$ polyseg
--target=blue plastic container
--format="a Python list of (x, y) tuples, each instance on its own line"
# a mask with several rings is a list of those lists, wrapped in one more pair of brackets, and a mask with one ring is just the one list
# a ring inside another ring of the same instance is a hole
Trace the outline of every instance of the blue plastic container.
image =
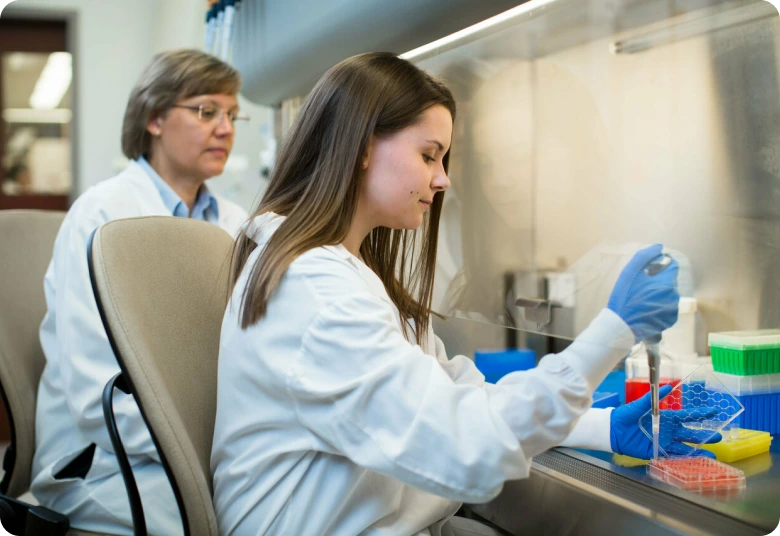
[(767, 393), (763, 394), (745, 395), (736, 397), (744, 407), (744, 412), (737, 417), (734, 422), (742, 428), (765, 431), (769, 432), (772, 436), (780, 434), (780, 393)]
[(772, 436), (780, 434), (780, 374), (772, 374), (744, 376), (715, 372), (714, 376), (744, 407), (744, 411), (733, 421), (742, 428), (769, 432)]
[[(625, 404), (625, 391), (626, 375), (625, 370), (614, 370), (609, 373), (604, 381), (596, 388), (596, 392), (617, 393), (619, 394), (619, 404)], [(595, 399), (595, 393), (594, 395), (594, 401)]]
[(494, 383), (507, 374), (517, 371), (528, 370), (536, 366), (536, 355), (534, 351), (529, 349), (509, 349), (507, 350), (479, 350), (475, 352), (474, 359), (476, 367), (482, 372), (487, 382)]
[(620, 405), (620, 397), (619, 393), (615, 392), (608, 392), (596, 391), (593, 395), (593, 408), (607, 408), (616, 407)]

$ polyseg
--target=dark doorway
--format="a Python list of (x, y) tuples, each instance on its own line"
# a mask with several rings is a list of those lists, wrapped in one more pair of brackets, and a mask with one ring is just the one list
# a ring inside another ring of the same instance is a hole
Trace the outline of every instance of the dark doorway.
[(23, 208), (57, 210), (67, 210), (73, 184), (72, 143), (72, 85), (73, 73), (71, 57), (67, 45), (67, 21), (3, 17), (0, 21), (0, 113), (3, 121), (0, 130), (0, 209)]

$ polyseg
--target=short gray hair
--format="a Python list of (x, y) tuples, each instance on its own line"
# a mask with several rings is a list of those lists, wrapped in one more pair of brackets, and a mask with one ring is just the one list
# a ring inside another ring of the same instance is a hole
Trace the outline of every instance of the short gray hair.
[(126, 108), (122, 130), (122, 151), (127, 158), (136, 159), (149, 153), (152, 138), (147, 130), (147, 123), (154, 114), (161, 114), (167, 111), (178, 101), (194, 96), (208, 94), (237, 94), (241, 84), (240, 75), (236, 69), (215, 57), (198, 50), (183, 49), (163, 52), (156, 55), (142, 73), (131, 93)]

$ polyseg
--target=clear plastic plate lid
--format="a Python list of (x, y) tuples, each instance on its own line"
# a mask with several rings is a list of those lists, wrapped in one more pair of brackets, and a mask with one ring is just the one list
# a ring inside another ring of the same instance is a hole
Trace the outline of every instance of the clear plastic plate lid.
[[(691, 456), (718, 433), (726, 433), (737, 416), (744, 411), (743, 405), (728, 390), (707, 366), (701, 366), (677, 384), (669, 394), (661, 399), (665, 403), (662, 407), (673, 408), (669, 410), (661, 410), (660, 419), (659, 454), (666, 457), (670, 455), (663, 447), (670, 444), (677, 428), (681, 426), (702, 432), (700, 436), (702, 441), (694, 446), (694, 451), (687, 455)], [(639, 420), (640, 429), (652, 442), (652, 411), (648, 410)]]
[(767, 329), (763, 330), (741, 331), (710, 333), (708, 337), (709, 345), (724, 348), (740, 350), (747, 350), (761, 348), (769, 348), (780, 347), (780, 329)]

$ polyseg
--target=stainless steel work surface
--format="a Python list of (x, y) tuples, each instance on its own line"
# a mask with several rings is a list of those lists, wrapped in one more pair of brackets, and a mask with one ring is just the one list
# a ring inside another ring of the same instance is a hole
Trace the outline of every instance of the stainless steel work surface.
[(732, 518), (771, 532), (777, 527), (780, 520), (780, 453), (768, 452), (728, 464), (745, 472), (747, 483), (745, 491), (723, 499), (717, 499), (685, 491), (659, 481), (647, 475), (645, 466), (623, 467), (613, 463), (613, 454), (596, 451), (578, 451), (570, 449), (560, 449), (561, 453), (586, 463), (601, 467), (684, 500), (724, 514)]
[(776, 463), (778, 453), (754, 457), (737, 464), (749, 475), (746, 492), (727, 501), (716, 500), (682, 491), (646, 476), (644, 467), (629, 469), (612, 464), (611, 454), (565, 449), (554, 449), (535, 458), (529, 479), (507, 482), (501, 494), (489, 503), (469, 507), (476, 513), (512, 534), (584, 535), (591, 534), (630, 534), (634, 536), (683, 535), (763, 535), (773, 531), (780, 520), (780, 503), (777, 499), (780, 477)]

